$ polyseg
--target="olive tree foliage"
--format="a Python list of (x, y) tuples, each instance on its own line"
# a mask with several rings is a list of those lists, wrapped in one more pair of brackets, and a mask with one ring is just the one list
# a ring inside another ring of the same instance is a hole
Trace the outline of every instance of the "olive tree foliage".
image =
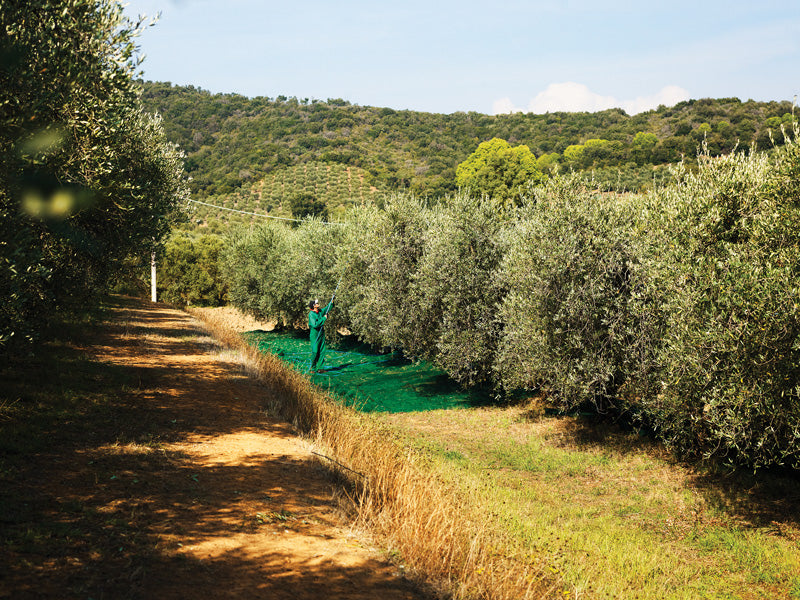
[(176, 231), (167, 239), (158, 264), (157, 280), (160, 290), (160, 296), (164, 301), (179, 305), (219, 306), (225, 304), (227, 297), (226, 288), (220, 273), (220, 255), (224, 247), (224, 241), (221, 236), (214, 234), (199, 235)]
[(327, 333), (333, 336), (340, 327), (347, 327), (361, 339), (379, 348), (402, 348), (413, 355), (419, 344), (428, 339), (429, 330), (421, 330), (413, 320), (411, 279), (416, 271), (426, 238), (428, 210), (413, 196), (396, 196), (381, 209), (371, 205), (355, 207), (343, 223), (328, 224), (315, 218), (306, 219), (295, 229), (272, 220), (248, 229), (235, 230), (228, 237), (222, 260), (223, 275), (228, 285), (231, 304), (261, 319), (276, 319), (281, 325), (301, 327), (306, 326), (309, 300), (318, 299), (324, 306), (339, 287), (334, 309), (329, 315)]
[(446, 202), (429, 208), (412, 195), (397, 195), (382, 208), (364, 206), (351, 211), (338, 246), (335, 270), (340, 281), (341, 308), (334, 313), (359, 338), (375, 347), (400, 349), (407, 357), (434, 362), (464, 386), (491, 385), (493, 360), (500, 329), (497, 306), (501, 293), (494, 279), (502, 255), (501, 234), (505, 222), (488, 199), (475, 199), (463, 193)]
[(412, 355), (416, 354), (418, 346), (425, 343), (430, 333), (428, 329), (421, 330), (407, 316), (412, 313), (411, 282), (422, 254), (426, 236), (429, 211), (418, 198), (408, 195), (398, 195), (387, 201), (382, 209), (372, 206), (364, 206), (353, 209), (347, 223), (344, 240), (337, 258), (337, 271), (341, 280), (342, 295), (353, 332), (366, 342), (380, 348), (403, 348)]
[(618, 400), (619, 389), (640, 377), (640, 371), (651, 366), (653, 345), (657, 343), (658, 331), (640, 284), (646, 276), (641, 267), (637, 203), (633, 200), (615, 200), (593, 192), (576, 176), (558, 177), (539, 189), (533, 188), (531, 197), (521, 211), (509, 236), (508, 247), (501, 270), (501, 279), (508, 292), (502, 300), (503, 337), (496, 365), (498, 375), (509, 388), (543, 388), (562, 408), (571, 409), (585, 403), (592, 403), (600, 410), (623, 409)]
[[(318, 219), (305, 219), (296, 229), (271, 219), (250, 228), (235, 229), (228, 234), (221, 259), (222, 276), (228, 286), (230, 302), (244, 312), (262, 320), (275, 320), (279, 327), (302, 327), (307, 324), (308, 304), (311, 299), (319, 299), (323, 304), (330, 300), (336, 285), (335, 256), (344, 236), (340, 225), (330, 225)], [(344, 320), (334, 311), (331, 315), (332, 331)]]
[(490, 197), (499, 210), (506, 211), (521, 202), (521, 198), (529, 183), (542, 183), (546, 178), (539, 168), (536, 158), (527, 146), (523, 145), (513, 147), (506, 141), (499, 138), (494, 138), (480, 144), (476, 150), (463, 162), (456, 167), (456, 184), (473, 195)]
[(567, 409), (591, 401), (601, 409), (627, 413), (653, 429), (657, 435), (681, 455), (722, 459), (756, 468), (777, 465), (800, 467), (800, 292), (800, 151), (794, 139), (769, 153), (739, 152), (716, 158), (701, 153), (698, 173), (678, 172), (677, 183), (643, 196), (601, 197), (583, 188), (578, 180), (565, 177), (533, 191), (533, 202), (522, 209), (510, 237), (501, 276), (508, 289), (502, 308), (504, 335), (495, 368), (508, 387), (541, 387)]
[(285, 283), (288, 273), (289, 266), (284, 259), (290, 248), (290, 228), (282, 223), (266, 221), (249, 229), (242, 228), (232, 230), (226, 237), (226, 243), (221, 258), (221, 272), (228, 287), (229, 301), (236, 307), (260, 320), (276, 319), (281, 326), (291, 322), (291, 315), (285, 311), (286, 303), (292, 300), (285, 297)]
[(422, 255), (412, 281), (410, 322), (415, 324), (415, 330), (425, 333), (425, 339), (417, 343), (417, 354), (436, 363), (454, 379), (465, 386), (492, 385), (494, 360), (502, 328), (498, 307), (504, 294), (504, 288), (496, 278), (504, 253), (503, 234), (507, 224), (487, 198), (477, 198), (461, 193), (431, 212), (430, 226), (426, 233)]
[[(288, 321), (307, 325), (309, 309), (308, 305), (311, 300), (318, 300), (323, 307), (330, 301), (338, 280), (335, 263), (337, 250), (341, 246), (344, 235), (343, 224), (329, 224), (317, 218), (307, 218), (296, 228), (292, 229), (290, 236), (291, 242), (289, 250), (284, 258), (289, 267), (285, 283), (287, 304), (284, 309)], [(336, 329), (345, 322), (341, 309), (337, 305), (337, 309), (330, 312), (328, 321), (330, 326), (325, 329), (331, 335), (335, 335)]]
[(134, 40), (142, 24), (127, 21), (119, 4), (109, 0), (0, 0), (0, 166), (0, 288), (6, 301), (0, 312), (0, 344), (34, 340), (46, 318), (54, 309), (82, 305), (102, 291), (130, 253), (148, 253), (169, 228), (169, 216), (187, 192), (179, 152), (166, 142), (159, 120), (142, 112), (133, 78), (136, 67)]
[(681, 185), (661, 190), (654, 202), (652, 246), (649, 261), (652, 290), (662, 298), (666, 327), (659, 359), (660, 370), (641, 397), (641, 413), (675, 449), (684, 454), (720, 457), (756, 467), (780, 464), (800, 468), (800, 330), (800, 152), (797, 142), (790, 140), (771, 154), (741, 152), (717, 158), (701, 155), (698, 174), (686, 174)]

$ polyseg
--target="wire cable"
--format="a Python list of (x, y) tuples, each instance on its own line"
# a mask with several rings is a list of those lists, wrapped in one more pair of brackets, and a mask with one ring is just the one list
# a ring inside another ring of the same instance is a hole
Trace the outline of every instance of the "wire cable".
[[(296, 219), (263, 214), (239, 210), (222, 206), (215, 205), (197, 200), (189, 199), (188, 202), (202, 205), (228, 211), (249, 215), (280, 220), (302, 223), (304, 219)], [(334, 222), (321, 221), (322, 224), (329, 225), (342, 225), (342, 223)]]

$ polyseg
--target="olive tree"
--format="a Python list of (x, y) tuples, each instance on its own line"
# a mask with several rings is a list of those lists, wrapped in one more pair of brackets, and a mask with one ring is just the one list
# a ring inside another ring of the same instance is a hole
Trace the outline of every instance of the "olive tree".
[[(288, 266), (284, 284), (286, 305), (284, 311), (290, 321), (307, 326), (308, 302), (317, 298), (324, 307), (333, 294), (338, 279), (335, 264), (337, 250), (342, 243), (344, 236), (343, 224), (330, 224), (317, 218), (308, 218), (290, 232), (290, 246), (283, 260)], [(339, 325), (346, 325), (341, 308), (337, 307), (329, 316), (330, 326), (326, 328), (326, 334), (333, 335)]]
[(240, 228), (229, 231), (221, 258), (221, 272), (229, 291), (229, 301), (236, 307), (260, 320), (277, 319), (280, 325), (291, 322), (291, 315), (286, 313), (285, 284), (288, 266), (284, 259), (290, 248), (290, 227), (274, 221), (267, 221), (248, 229)]
[[(336, 252), (342, 242), (343, 231), (341, 226), (328, 224), (318, 219), (305, 219), (296, 229), (272, 220), (251, 227), (232, 230), (228, 235), (222, 257), (222, 275), (229, 288), (229, 297), (232, 304), (259, 319), (273, 319), (281, 326), (302, 327), (306, 322), (309, 300), (316, 298), (321, 301), (329, 299), (336, 286)], [(327, 328), (333, 331), (343, 320), (336, 310), (332, 315), (333, 327)]]
[(503, 257), (503, 233), (506, 223), (488, 199), (475, 198), (462, 193), (431, 212), (430, 226), (426, 233), (424, 251), (413, 279), (410, 321), (415, 324), (415, 330), (424, 333), (424, 338), (417, 343), (416, 354), (435, 362), (455, 380), (466, 386), (491, 385), (494, 378), (493, 367), (502, 327), (498, 308), (504, 294), (504, 288), (496, 277)]
[(659, 333), (647, 309), (647, 298), (642, 296), (640, 283), (646, 274), (641, 267), (638, 219), (639, 212), (635, 199), (613, 200), (593, 192), (576, 176), (557, 178), (534, 192), (532, 198), (522, 211), (509, 237), (508, 250), (502, 266), (502, 279), (509, 292), (503, 299), (501, 313), (505, 327), (497, 364), (499, 375), (509, 388), (544, 388), (565, 408), (573, 408), (585, 402), (594, 404), (600, 410), (625, 408), (619, 404), (619, 389), (640, 377), (640, 370), (647, 369)]
[(103, 290), (130, 253), (148, 253), (168, 229), (170, 218), (187, 192), (179, 152), (166, 142), (159, 120), (141, 112), (134, 76), (137, 67), (134, 40), (142, 24), (129, 22), (123, 15), (121, 5), (111, 0), (1, 0), (0, 5), (0, 129), (0, 254), (0, 289), (8, 301), (0, 313), (0, 343), (34, 339), (52, 309), (84, 305)]
[(345, 236), (336, 261), (338, 274), (341, 279), (342, 297), (346, 304), (353, 332), (366, 342), (380, 348), (413, 348), (421, 333), (407, 317), (411, 312), (411, 282), (422, 254), (427, 226), (428, 210), (419, 199), (408, 195), (398, 195), (388, 200), (382, 210), (372, 205), (352, 209), (345, 231)]
[(657, 372), (647, 393), (641, 394), (643, 416), (673, 448), (688, 455), (717, 457), (757, 467), (775, 465), (800, 466), (800, 311), (800, 150), (794, 140), (770, 154), (739, 152), (716, 158), (701, 154), (697, 174), (685, 173), (680, 185), (660, 190), (654, 202), (652, 246), (648, 258), (652, 290), (660, 297), (666, 326)]

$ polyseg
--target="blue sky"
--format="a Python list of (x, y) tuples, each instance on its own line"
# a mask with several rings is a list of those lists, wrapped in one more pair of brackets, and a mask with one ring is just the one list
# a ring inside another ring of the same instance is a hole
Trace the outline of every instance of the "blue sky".
[(651, 2), (644, 0), (483, 0), (407, 0), (390, 2), (351, 0), (260, 1), (254, 0), (129, 0), (124, 11), (130, 16), (162, 14), (159, 21), (139, 37), (145, 79), (194, 85), (213, 92), (236, 92), (250, 97), (283, 95), (317, 99), (342, 98), (355, 104), (444, 113), (471, 111), (489, 114), (519, 110), (529, 112), (596, 110), (620, 106), (631, 114), (692, 98), (737, 96), (742, 100), (792, 100), (800, 91), (800, 0), (679, 0)]

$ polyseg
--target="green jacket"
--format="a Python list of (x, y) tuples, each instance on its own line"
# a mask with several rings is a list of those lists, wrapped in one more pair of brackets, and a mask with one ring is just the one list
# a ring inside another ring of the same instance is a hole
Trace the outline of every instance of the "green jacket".
[(309, 312), (308, 321), (310, 333), (311, 353), (311, 369), (315, 369), (318, 364), (322, 362), (326, 344), (325, 343), (324, 324), (327, 319), (327, 315), (333, 305), (333, 300), (318, 312), (312, 311)]

